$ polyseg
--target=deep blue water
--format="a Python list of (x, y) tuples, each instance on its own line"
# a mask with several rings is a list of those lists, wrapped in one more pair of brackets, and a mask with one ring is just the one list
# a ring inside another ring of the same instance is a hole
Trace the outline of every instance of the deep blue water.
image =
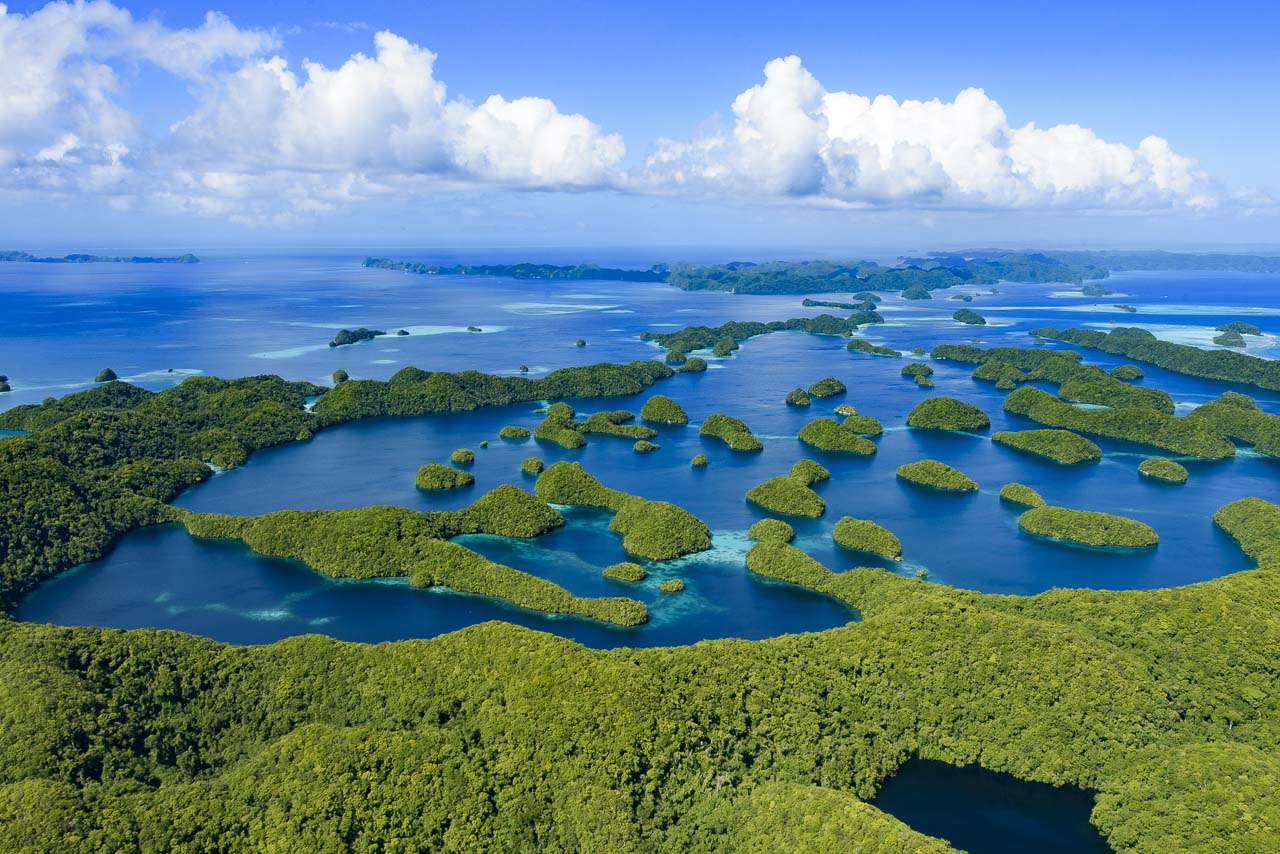
[(919, 832), (938, 837), (971, 854), (1091, 854), (1110, 850), (1089, 820), (1094, 796), (1080, 789), (1027, 782), (1005, 774), (988, 771), (975, 765), (958, 767), (934, 761), (913, 758), (885, 783), (870, 803), (900, 819)]
[[(660, 428), (660, 452), (637, 456), (625, 440), (594, 435), (582, 451), (496, 438), (503, 424), (536, 425), (536, 403), (412, 419), (375, 419), (321, 433), (311, 441), (260, 452), (247, 465), (186, 492), (177, 503), (196, 510), (250, 515), (282, 508), (329, 508), (392, 504), (421, 509), (460, 507), (501, 482), (533, 487), (517, 468), (524, 456), (578, 460), (608, 486), (679, 503), (706, 521), (715, 534), (712, 553), (650, 567), (650, 578), (638, 587), (602, 579), (600, 568), (625, 557), (603, 514), (574, 511), (567, 528), (526, 543), (471, 537), (463, 542), (491, 558), (556, 581), (579, 595), (634, 595), (650, 604), (653, 620), (630, 631), (524, 612), (488, 600), (379, 582), (333, 582), (291, 562), (266, 559), (232, 544), (194, 541), (173, 527), (133, 533), (102, 560), (46, 584), (21, 603), (19, 618), (63, 623), (180, 628), (236, 643), (259, 643), (311, 630), (361, 642), (429, 636), (483, 620), (505, 618), (599, 646), (672, 644), (726, 636), (754, 638), (843, 624), (857, 614), (815, 594), (761, 581), (745, 571), (746, 528), (763, 514), (742, 500), (747, 489), (810, 455), (832, 469), (832, 480), (817, 487), (829, 506), (821, 520), (795, 521), (799, 546), (833, 569), (878, 564), (908, 575), (925, 568), (931, 581), (990, 592), (1028, 594), (1062, 586), (1127, 589), (1187, 584), (1252, 566), (1210, 519), (1214, 509), (1248, 494), (1276, 501), (1280, 463), (1244, 454), (1226, 463), (1188, 463), (1192, 480), (1182, 488), (1140, 479), (1135, 466), (1153, 450), (1104, 440), (1101, 463), (1067, 468), (995, 446), (984, 435), (946, 435), (904, 429), (905, 413), (929, 393), (959, 396), (986, 409), (996, 430), (1034, 426), (1001, 412), (1002, 393), (969, 377), (971, 366), (934, 362), (936, 389), (926, 392), (898, 375), (904, 360), (848, 354), (841, 339), (786, 332), (750, 340), (703, 375), (678, 375), (637, 397), (574, 402), (582, 413), (608, 408), (639, 410), (648, 393), (667, 393), (687, 408), (694, 426)], [(661, 351), (639, 339), (640, 332), (737, 319), (768, 320), (816, 314), (796, 298), (685, 293), (660, 284), (513, 281), (478, 277), (424, 277), (360, 268), (358, 256), (215, 258), (190, 267), (0, 264), (0, 297), (6, 310), (6, 337), (0, 343), (0, 370), (15, 388), (0, 405), (29, 402), (81, 388), (104, 365), (149, 388), (164, 388), (191, 372), (232, 376), (269, 372), (322, 383), (338, 367), (357, 377), (384, 378), (404, 366), (510, 372), (527, 363), (535, 375), (564, 365), (658, 357)], [(1164, 338), (1204, 343), (1225, 320), (1248, 319), (1269, 333), (1252, 350), (1269, 357), (1280, 329), (1277, 276), (1117, 275), (1107, 283), (1121, 293), (1105, 299), (1082, 298), (1072, 286), (1003, 285), (996, 296), (974, 287), (972, 304), (950, 300), (948, 290), (918, 304), (887, 296), (882, 309), (889, 322), (866, 330), (869, 339), (904, 350), (978, 338), (983, 345), (1027, 345), (1026, 331), (1041, 326), (1148, 324)], [(1160, 547), (1138, 553), (1103, 553), (1044, 542), (1021, 534), (996, 492), (1013, 479), (1028, 484), (1053, 503), (1132, 516), (1155, 527)], [(881, 420), (887, 429), (873, 458), (848, 458), (807, 451), (795, 437), (802, 424), (844, 401)], [(841, 515), (871, 518), (899, 534), (907, 559), (898, 564), (842, 551), (830, 539)], [(980, 482), (983, 491), (966, 497), (925, 492), (896, 481), (896, 466), (925, 456), (953, 464)], [(476, 449), (476, 487), (443, 495), (422, 494), (412, 485), (415, 470), (461, 446)], [(766, 443), (764, 453), (743, 456), (699, 437), (695, 424), (716, 410), (742, 417)], [(1170, 390), (1184, 412), (1232, 387), (1146, 367), (1146, 383)], [(843, 378), (850, 392), (800, 411), (782, 405), (786, 391), (828, 375)], [(363, 325), (415, 333), (336, 349), (325, 346), (337, 328)], [(991, 320), (985, 328), (961, 327), (949, 315), (963, 304)], [(663, 596), (655, 585), (676, 575), (687, 580), (686, 593)], [(1280, 411), (1278, 396), (1238, 386), (1271, 411)], [(711, 457), (707, 470), (692, 470), (687, 461), (699, 451)], [(600, 263), (638, 265), (662, 259), (601, 258)], [(1120, 360), (1090, 351), (1087, 359), (1109, 367)], [(1115, 309), (1117, 302), (1139, 307), (1138, 315)]]

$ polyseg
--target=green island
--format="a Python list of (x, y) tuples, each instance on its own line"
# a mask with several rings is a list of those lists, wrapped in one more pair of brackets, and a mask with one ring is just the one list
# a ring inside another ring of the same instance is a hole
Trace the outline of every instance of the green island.
[(533, 475), (541, 474), (545, 466), (543, 460), (538, 457), (529, 457), (522, 461), (520, 466), (522, 474)]
[(688, 416), (682, 407), (670, 397), (660, 394), (656, 394), (646, 400), (641, 409), (640, 416), (642, 420), (651, 422), (683, 425), (689, 422)]
[(962, 324), (979, 326), (986, 325), (987, 321), (982, 315), (970, 309), (964, 308), (953, 313), (953, 319)]
[(813, 397), (824, 398), (846, 393), (847, 389), (846, 385), (840, 380), (834, 377), (827, 377), (809, 385), (807, 389), (808, 394)]
[(773, 580), (786, 582), (840, 598), (837, 585), (842, 573), (835, 573), (799, 549), (786, 543), (771, 541), (760, 541), (746, 555), (746, 567), (753, 573)]
[(678, 373), (701, 373), (706, 371), (708, 367), (707, 362), (700, 357), (694, 356), (686, 359), (683, 365), (678, 368)]
[(443, 586), (456, 591), (500, 598), (532, 610), (580, 616), (626, 626), (640, 625), (649, 619), (645, 605), (629, 598), (579, 598), (553, 583), (491, 561), (449, 540), (463, 534), (485, 533), (508, 537), (533, 537), (563, 525), (563, 517), (545, 503), (515, 487), (501, 485), (462, 510), (422, 513), (392, 506), (330, 511), (280, 511), (252, 518), (169, 510), (174, 520), (181, 522), (194, 537), (238, 539), (260, 554), (298, 560), (329, 577), (366, 578), (407, 576), (413, 587)]
[(1064, 429), (1152, 446), (1181, 455), (1210, 459), (1226, 459), (1235, 455), (1235, 447), (1231, 442), (1202, 420), (1169, 415), (1153, 410), (1138, 407), (1109, 410), (1084, 410), (1058, 399), (1039, 389), (1027, 386), (1010, 393), (1005, 399), (1004, 410), (1009, 413), (1024, 416), (1045, 426)]
[(506, 425), (499, 430), (499, 437), (505, 440), (517, 441), (527, 439), (532, 435), (530, 430), (522, 426), (514, 425)]
[(642, 282), (665, 282), (665, 267), (656, 266), (648, 270), (631, 270), (603, 267), (593, 264), (562, 266), (532, 263), (481, 265), (461, 265), (445, 266), (395, 260), (390, 258), (368, 257), (363, 261), (363, 267), (399, 271), (422, 275), (474, 275), (523, 279), (584, 280)]
[(1149, 548), (1158, 544), (1159, 539), (1154, 529), (1142, 522), (1113, 514), (1046, 505), (1033, 507), (1019, 516), (1018, 525), (1026, 532), (1053, 540), (1097, 547)]
[(896, 470), (897, 477), (916, 485), (947, 492), (967, 492), (979, 490), (978, 484), (959, 470), (938, 461), (926, 459), (899, 466)]
[(1213, 518), (1215, 524), (1237, 541), (1243, 552), (1260, 566), (1270, 567), (1280, 565), (1280, 506), (1254, 497), (1246, 497), (1223, 506), (1216, 511)]
[(808, 459), (801, 459), (792, 465), (788, 473), (789, 477), (798, 479), (807, 485), (829, 480), (832, 475), (829, 470), (816, 461)]
[(543, 421), (533, 430), (533, 437), (540, 440), (549, 441), (571, 450), (583, 447), (587, 444), (580, 424), (573, 420), (576, 413), (569, 404), (558, 402), (549, 406)]
[(116, 372), (112, 369), (108, 367), (101, 370), (95, 377), (94, 382), (97, 383), (107, 383), (115, 381), (118, 379)]
[(471, 473), (437, 463), (428, 463), (420, 468), (415, 477), (415, 484), (419, 489), (428, 490), (444, 490), (458, 488), (474, 484), (475, 478)]
[(1004, 485), (999, 492), (999, 496), (1002, 501), (1028, 508), (1043, 507), (1048, 503), (1034, 489), (1019, 483), (1010, 483)]
[(1154, 458), (1146, 460), (1139, 464), (1138, 469), (1139, 473), (1146, 477), (1161, 481), (1178, 484), (1185, 483), (1188, 479), (1188, 470), (1178, 462), (1163, 458)]
[(633, 451), (637, 453), (650, 453), (660, 449), (660, 445), (644, 439), (636, 441), (633, 445)]
[(627, 410), (613, 410), (592, 413), (577, 427), (585, 434), (599, 434), (617, 436), (637, 440), (646, 440), (654, 438), (659, 434), (650, 427), (628, 423), (635, 420), (635, 414)]
[(1076, 328), (1059, 331), (1049, 326), (1031, 332), (1041, 337), (1099, 350), (1187, 375), (1256, 386), (1268, 390), (1280, 390), (1280, 362), (1226, 350), (1206, 350), (1194, 346), (1161, 341), (1146, 329), (1118, 327), (1106, 333)]
[(794, 530), (789, 523), (778, 519), (767, 518), (759, 520), (751, 525), (748, 530), (748, 537), (753, 540), (764, 542), (790, 543), (794, 538)]
[(919, 429), (928, 429), (952, 431), (971, 431), (988, 429), (991, 425), (989, 417), (978, 406), (946, 396), (929, 398), (919, 403), (908, 413), (907, 420), (908, 426)]
[(788, 393), (785, 398), (785, 403), (790, 406), (805, 407), (810, 406), (812, 402), (809, 394), (802, 388), (797, 387)]
[(1092, 283), (1083, 286), (1080, 291), (1083, 295), (1093, 297), (1114, 296), (1116, 292), (1112, 289), (1100, 284)]
[(6, 250), (0, 252), (0, 262), (17, 262), (51, 264), (118, 263), (145, 264), (190, 264), (199, 263), (200, 259), (194, 255), (189, 253), (178, 256), (112, 256), (78, 253), (74, 253), (56, 257), (52, 256), (36, 256), (23, 251)]
[(898, 537), (883, 527), (871, 521), (846, 516), (837, 521), (833, 535), (836, 544), (847, 549), (874, 554), (898, 561), (902, 560), (902, 545)]
[(609, 526), (610, 530), (623, 535), (622, 545), (627, 554), (651, 560), (667, 560), (707, 550), (711, 547), (710, 532), (705, 524), (687, 511), (669, 502), (650, 500), (606, 487), (585, 471), (580, 464), (560, 461), (546, 468), (538, 478), (535, 488), (538, 497), (551, 504), (598, 507), (612, 511), (614, 515)]
[[(807, 308), (812, 307), (834, 308), (856, 312), (875, 312), (878, 304), (878, 299), (870, 299), (855, 303), (815, 300), (808, 297), (801, 301), (802, 306)], [(878, 320), (869, 320), (865, 322), (884, 322), (882, 317)]]
[(844, 417), (840, 424), (843, 429), (865, 436), (880, 436), (883, 432), (883, 426), (878, 420), (870, 416), (859, 415), (855, 413)]
[(828, 452), (861, 455), (871, 455), (876, 453), (876, 445), (856, 431), (831, 418), (818, 418), (807, 423), (799, 432), (798, 436), (801, 442), (816, 449)]
[(335, 386), (347, 381), (350, 379), (348, 372), (341, 369), (339, 369), (334, 371), (331, 377), (332, 381)]
[(451, 462), (464, 465), (471, 464), (475, 462), (475, 456), (474, 452), (466, 448), (459, 448), (452, 452), (450, 456)]
[(1215, 336), (1212, 340), (1215, 345), (1236, 348), (1242, 348), (1246, 347), (1246, 341), (1240, 333), (1233, 331), (1228, 331)]
[(760, 322), (756, 321), (731, 321), (715, 327), (693, 326), (668, 333), (643, 332), (641, 339), (651, 341), (668, 350), (668, 362), (674, 356), (681, 357), (690, 352), (711, 348), (714, 355), (721, 357), (730, 355), (733, 350), (739, 349), (739, 342), (762, 335), (788, 331), (801, 331), (813, 334), (848, 337), (862, 324), (884, 321), (876, 314), (873, 319), (860, 312), (846, 320), (826, 313), (810, 318), (793, 318), (783, 321)]
[(901, 291), (901, 297), (905, 300), (931, 300), (932, 296), (929, 289), (924, 284), (914, 284)]
[(902, 376), (912, 378), (919, 386), (928, 388), (933, 387), (933, 383), (930, 378), (934, 373), (934, 369), (929, 364), (922, 362), (911, 362), (904, 366), (900, 372)]
[(1234, 392), (1225, 392), (1220, 398), (1198, 407), (1187, 414), (1186, 419), (1202, 424), (1228, 438), (1251, 445), (1256, 452), (1280, 458), (1280, 416), (1263, 412), (1252, 397)]
[(644, 567), (633, 562), (620, 562), (606, 567), (602, 571), (603, 577), (615, 580), (630, 582), (638, 582), (644, 580), (647, 576), (647, 572)]
[(12, 391), (11, 390), (8, 377), (0, 374), (0, 393)]
[(837, 405), (833, 411), (837, 414), (844, 416), (853, 416), (858, 414), (858, 410), (852, 405), (846, 402)]
[(1124, 364), (1114, 368), (1108, 373), (1114, 378), (1119, 380), (1130, 381), (1139, 380), (1145, 378), (1145, 373), (1140, 367), (1130, 364)]
[(1102, 456), (1101, 449), (1093, 442), (1071, 431), (1051, 428), (1047, 429), (997, 432), (992, 435), (993, 442), (1027, 453), (1046, 458), (1063, 465), (1070, 465), (1099, 460)]
[(864, 339), (853, 339), (846, 344), (846, 349), (852, 352), (859, 352), (875, 356), (900, 357), (902, 355), (899, 351), (879, 345), (874, 344)]
[(825, 502), (809, 485), (803, 478), (786, 475), (772, 478), (750, 489), (745, 496), (747, 501), (768, 511), (784, 515), (817, 518), (825, 513)]
[(955, 294), (949, 298), (954, 301), (973, 302), (973, 296), (968, 294)]
[(660, 591), (664, 593), (675, 593), (682, 592), (685, 588), (685, 582), (681, 579), (676, 578), (663, 581), (658, 585)]
[(700, 428), (701, 435), (719, 439), (724, 442), (734, 451), (755, 452), (763, 449), (763, 444), (752, 433), (747, 425), (740, 420), (723, 414), (715, 413), (708, 416), (703, 422)]
[(371, 340), (377, 337), (386, 335), (385, 331), (361, 327), (353, 330), (341, 329), (327, 345), (332, 348), (354, 344), (363, 341)]
[(1133, 386), (1097, 367), (1081, 365), (1082, 355), (1074, 352), (1023, 348), (998, 347), (986, 350), (968, 345), (940, 345), (932, 351), (933, 358), (959, 361), (978, 365), (971, 376), (975, 379), (995, 382), (999, 389), (1010, 390), (1021, 383), (1033, 380), (1047, 381), (1058, 385), (1058, 396), (1064, 400), (1114, 408), (1137, 407), (1151, 409), (1171, 415), (1174, 411), (1174, 401), (1164, 390)]
[(1259, 336), (1263, 334), (1261, 328), (1253, 324), (1239, 321), (1233, 321), (1226, 324), (1216, 327), (1216, 331), (1227, 333), (1235, 333), (1241, 335), (1248, 335)]

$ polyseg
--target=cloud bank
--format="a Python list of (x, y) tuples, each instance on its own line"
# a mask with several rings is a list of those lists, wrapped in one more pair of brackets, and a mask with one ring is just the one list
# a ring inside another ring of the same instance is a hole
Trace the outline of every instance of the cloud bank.
[[(732, 129), (678, 140), (659, 139), (642, 162), (627, 165), (623, 140), (582, 115), (562, 113), (548, 98), (493, 95), (479, 104), (451, 97), (435, 73), (436, 54), (386, 30), (373, 36), (374, 54), (356, 53), (334, 69), (309, 60), (292, 69), (274, 33), (243, 29), (212, 11), (196, 29), (173, 29), (156, 19), (140, 20), (106, 0), (51, 3), (30, 15), (11, 14), (0, 4), (0, 50), (8, 70), (0, 79), (0, 189), (72, 198), (95, 193), (119, 207), (139, 205), (248, 222), (290, 223), (361, 201), (478, 187), (548, 190), (602, 190), (844, 207), (985, 210), (1202, 210), (1232, 201), (1195, 163), (1155, 135), (1132, 146), (1105, 140), (1083, 125), (1011, 127), (1000, 105), (979, 88), (966, 89), (950, 100), (913, 101), (827, 90), (794, 55), (768, 62), (762, 82), (742, 92), (732, 103)], [(184, 83), (194, 104), (167, 128), (149, 130), (131, 109), (129, 69), (150, 65)]]

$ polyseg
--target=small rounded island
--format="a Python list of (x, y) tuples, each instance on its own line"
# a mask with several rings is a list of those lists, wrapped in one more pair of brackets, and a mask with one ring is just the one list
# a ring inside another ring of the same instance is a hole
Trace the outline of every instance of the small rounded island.
[(615, 580), (629, 582), (638, 582), (644, 580), (647, 576), (647, 571), (639, 564), (627, 561), (614, 564), (604, 568), (602, 573), (603, 577)]
[(1004, 485), (1001, 489), (999, 495), (1002, 501), (1027, 508), (1032, 508), (1046, 506), (1045, 500), (1032, 488), (1016, 482)]
[(907, 422), (908, 426), (919, 429), (930, 429), (952, 431), (963, 431), (982, 430), (990, 427), (990, 419), (981, 409), (971, 404), (949, 397), (933, 397), (925, 400), (915, 406), (908, 415)]
[(659, 584), (659, 589), (665, 593), (674, 593), (683, 591), (685, 588), (685, 582), (681, 579), (676, 578), (664, 581)]
[(1138, 470), (1142, 476), (1167, 483), (1180, 484), (1186, 483), (1188, 476), (1188, 470), (1178, 462), (1164, 458), (1153, 458), (1144, 461), (1139, 465)]
[(927, 459), (899, 466), (896, 471), (897, 477), (915, 485), (946, 492), (969, 492), (978, 490), (979, 484), (955, 468), (935, 460)]
[(753, 540), (763, 542), (790, 543), (794, 538), (794, 530), (791, 525), (784, 521), (776, 519), (763, 519), (752, 524), (748, 530), (748, 537)]
[(527, 439), (531, 437), (531, 431), (524, 427), (515, 425), (508, 425), (501, 428), (499, 432), (499, 437), (505, 440), (515, 440), (515, 441)]
[(645, 402), (641, 409), (640, 416), (642, 420), (652, 422), (674, 424), (687, 424), (689, 420), (687, 414), (677, 402), (666, 395), (656, 394)]
[(837, 545), (847, 549), (874, 554), (897, 561), (902, 561), (902, 546), (898, 537), (886, 529), (870, 520), (842, 517), (836, 524), (833, 536)]
[(1147, 548), (1157, 546), (1159, 539), (1157, 533), (1149, 526), (1136, 520), (1103, 512), (1076, 510), (1052, 505), (1029, 509), (1019, 517), (1018, 524), (1024, 531), (1050, 540), (1099, 548)]
[(418, 470), (415, 480), (416, 485), (419, 489), (431, 491), (452, 489), (472, 485), (475, 481), (474, 476), (469, 472), (463, 471), (436, 463), (428, 463)]

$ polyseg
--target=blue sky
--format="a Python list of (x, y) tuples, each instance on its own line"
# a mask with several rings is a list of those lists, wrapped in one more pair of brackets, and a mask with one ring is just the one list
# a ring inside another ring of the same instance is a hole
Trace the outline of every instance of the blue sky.
[(1264, 4), (1108, 4), (804, 3), (778, 4), (422, 3), (223, 3), (56, 5), (12, 2), (0, 23), (0, 53), (27, 72), (0, 86), (0, 229), (14, 245), (743, 245), (795, 250), (998, 243), (1182, 246), (1279, 244), (1280, 167), (1274, 153), (1280, 133), (1280, 12)]

